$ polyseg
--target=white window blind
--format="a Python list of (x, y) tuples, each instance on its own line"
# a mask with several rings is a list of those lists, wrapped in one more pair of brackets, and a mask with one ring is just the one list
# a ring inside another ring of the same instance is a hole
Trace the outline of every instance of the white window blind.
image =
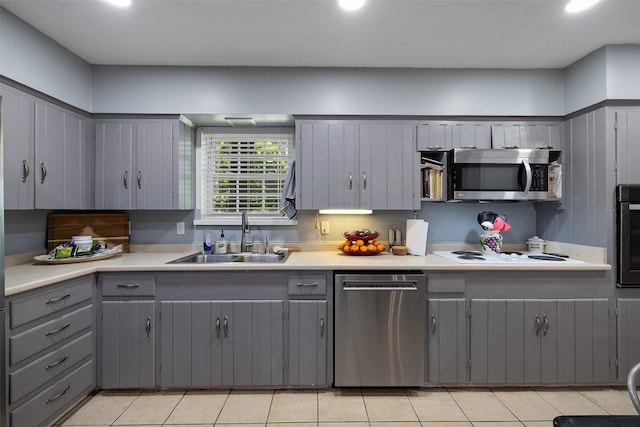
[(245, 211), (251, 214), (269, 217), (280, 217), (279, 206), (282, 193), (289, 166), (294, 159), (293, 144), (293, 129), (284, 130), (280, 128), (276, 131), (248, 129), (244, 130), (234, 129), (230, 131), (213, 131), (204, 129), (202, 134), (201, 143), (202, 164), (201, 165), (202, 215), (204, 219), (236, 214)]

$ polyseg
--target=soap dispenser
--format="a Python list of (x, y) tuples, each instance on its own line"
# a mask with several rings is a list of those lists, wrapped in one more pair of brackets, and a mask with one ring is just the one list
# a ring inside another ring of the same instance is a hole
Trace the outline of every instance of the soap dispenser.
[(224, 231), (222, 230), (221, 229), (221, 234), (219, 239), (217, 241), (215, 246), (215, 250), (216, 254), (226, 254), (227, 252), (227, 243), (226, 239), (224, 235)]
[(213, 240), (212, 231), (208, 229), (204, 231), (204, 236), (203, 247), (204, 253), (210, 253), (212, 250)]

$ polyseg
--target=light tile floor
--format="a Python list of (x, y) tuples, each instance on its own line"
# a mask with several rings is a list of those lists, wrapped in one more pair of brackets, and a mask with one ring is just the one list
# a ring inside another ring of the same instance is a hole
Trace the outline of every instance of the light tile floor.
[(153, 391), (103, 391), (88, 399), (60, 420), (55, 426), (74, 427), (131, 427), (189, 426), (210, 427), (356, 427), (551, 427), (554, 416), (563, 415), (636, 415), (625, 388), (573, 389), (537, 388), (505, 389), (473, 388), (453, 389), (342, 389), (320, 390), (228, 390)]

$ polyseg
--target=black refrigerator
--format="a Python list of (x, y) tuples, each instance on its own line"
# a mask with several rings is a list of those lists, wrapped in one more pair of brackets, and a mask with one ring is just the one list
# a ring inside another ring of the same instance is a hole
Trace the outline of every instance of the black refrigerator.
[(2, 97), (0, 94), (0, 427), (7, 427), (7, 375), (6, 356), (5, 315), (5, 288), (4, 283), (5, 275), (4, 252), (4, 191), (3, 166), (4, 162), (3, 149)]

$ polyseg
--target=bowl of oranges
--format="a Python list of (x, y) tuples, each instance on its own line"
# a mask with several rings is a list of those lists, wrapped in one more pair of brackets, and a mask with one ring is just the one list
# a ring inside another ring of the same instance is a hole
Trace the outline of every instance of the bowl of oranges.
[(385, 247), (384, 244), (378, 241), (379, 233), (376, 231), (371, 232), (370, 230), (365, 229), (363, 230), (356, 230), (342, 233), (346, 240), (338, 245), (339, 250), (346, 254), (359, 256), (364, 255), (375, 255), (384, 251)]

